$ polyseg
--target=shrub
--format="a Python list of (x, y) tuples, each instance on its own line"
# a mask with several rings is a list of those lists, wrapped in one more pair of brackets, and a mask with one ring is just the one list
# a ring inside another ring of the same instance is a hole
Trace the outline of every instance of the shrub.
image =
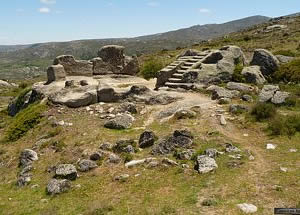
[(122, 153), (121, 156), (122, 157), (124, 158), (124, 163), (125, 163), (129, 162), (133, 160), (133, 155), (129, 153)]
[(26, 97), (25, 99), (25, 97), (27, 93), (31, 91), (31, 89), (29, 88), (25, 88), (25, 89), (21, 91), (17, 97), (16, 104), (16, 109), (19, 110), (20, 110), (25, 102)]
[(286, 99), (284, 104), (289, 107), (293, 107), (297, 105), (298, 101), (298, 100), (295, 96), (291, 96)]
[(31, 104), (30, 106), (17, 114), (13, 119), (12, 123), (9, 126), (6, 134), (6, 138), (4, 138), (8, 141), (15, 141), (17, 140), (27, 133), (30, 129), (34, 128), (37, 124), (39, 124), (42, 118), (42, 114), (46, 109), (46, 105), (42, 104)]
[(279, 116), (270, 121), (268, 127), (272, 134), (273, 135), (285, 135), (292, 136), (296, 134), (296, 132), (300, 132), (300, 116), (299, 114), (297, 115), (283, 116)]
[(251, 40), (251, 37), (249, 35), (245, 35), (247, 36), (244, 36), (243, 40), (246, 41), (246, 42)]
[(21, 82), (19, 85), (19, 88), (23, 89), (27, 88), (29, 84), (25, 82)]
[(293, 51), (289, 50), (280, 50), (275, 52), (272, 54), (277, 55), (281, 55), (286, 56), (295, 57), (296, 55)]
[(148, 60), (144, 63), (144, 64), (141, 70), (141, 74), (145, 79), (149, 80), (149, 79), (157, 77), (158, 72), (163, 68), (163, 63), (159, 60), (152, 58)]
[(291, 82), (296, 83), (300, 83), (300, 58), (297, 58), (286, 64), (282, 64), (279, 68), (279, 70), (275, 72), (274, 77), (275, 80), (278, 81)]
[(253, 115), (257, 121), (263, 121), (263, 120), (272, 118), (276, 115), (277, 111), (275, 106), (273, 104), (267, 103), (257, 103), (253, 108), (251, 112), (251, 115)]
[(232, 76), (232, 80), (236, 82), (245, 82), (245, 79), (242, 74), (241, 75), (243, 69), (243, 65), (240, 63), (238, 63), (235, 67), (234, 72)]

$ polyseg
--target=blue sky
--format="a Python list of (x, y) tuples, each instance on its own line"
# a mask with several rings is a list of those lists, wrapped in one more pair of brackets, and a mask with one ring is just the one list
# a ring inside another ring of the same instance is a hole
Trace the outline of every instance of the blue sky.
[(262, 15), (274, 17), (293, 13), (300, 12), (300, 0), (1, 0), (0, 17), (0, 44), (4, 45), (11, 44), (23, 44), (53, 41), (64, 41), (81, 39), (123, 37), (130, 37), (169, 31), (198, 24), (221, 23), (254, 15)]

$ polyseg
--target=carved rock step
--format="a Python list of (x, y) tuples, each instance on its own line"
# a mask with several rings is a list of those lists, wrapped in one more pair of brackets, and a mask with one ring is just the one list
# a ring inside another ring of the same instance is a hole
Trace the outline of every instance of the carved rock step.
[(193, 86), (195, 85), (188, 83), (174, 83), (169, 82), (165, 83), (165, 87), (166, 86), (170, 88), (181, 88), (189, 90), (195, 87)]
[(176, 73), (183, 74), (187, 72), (187, 70), (183, 70), (180, 69), (176, 71), (178, 72)]
[(170, 78), (167, 80), (171, 83), (184, 83), (184, 81), (182, 79), (178, 78)]
[(184, 74), (185, 73), (175, 73), (171, 76), (174, 78), (178, 78), (182, 79)]
[(183, 70), (187, 70), (191, 68), (190, 66), (181, 66), (180, 68)]
[(187, 62), (186, 63), (185, 61), (184, 66), (192, 66), (196, 63)]

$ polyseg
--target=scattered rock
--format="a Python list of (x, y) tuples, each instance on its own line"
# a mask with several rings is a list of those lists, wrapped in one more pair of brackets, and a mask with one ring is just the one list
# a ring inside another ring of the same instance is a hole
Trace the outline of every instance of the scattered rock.
[(171, 95), (163, 94), (160, 94), (152, 96), (146, 101), (146, 104), (151, 105), (166, 105), (174, 102), (178, 100), (178, 98), (170, 96)]
[(189, 131), (185, 130), (176, 130), (173, 134), (172, 136), (165, 138), (159, 141), (159, 142), (152, 150), (152, 154), (168, 154), (172, 152), (177, 148), (187, 148), (191, 146), (193, 142), (193, 137)]
[(281, 171), (286, 173), (288, 170), (288, 169), (284, 167), (280, 167), (280, 171)]
[(119, 181), (124, 182), (128, 180), (130, 176), (127, 174), (123, 174), (118, 176), (117, 175), (114, 179), (115, 181)]
[(49, 195), (53, 195), (62, 193), (68, 191), (71, 187), (71, 182), (65, 179), (51, 179), (47, 186), (47, 192)]
[(27, 165), (23, 168), (19, 174), (19, 176), (17, 182), (17, 186), (22, 187), (28, 185), (31, 181), (32, 174), (31, 173), (32, 169), (33, 169), (31, 165), (29, 164)]
[(247, 214), (252, 213), (258, 212), (257, 211), (257, 207), (255, 205), (246, 203), (242, 203), (244, 204), (238, 204), (237, 207), (245, 213)]
[(119, 107), (120, 111), (123, 112), (128, 112), (132, 114), (136, 114), (137, 113), (137, 109), (135, 104), (133, 103), (127, 102), (122, 103)]
[(196, 113), (193, 111), (186, 109), (180, 109), (182, 110), (178, 110), (175, 114), (174, 117), (179, 120), (182, 119), (188, 119), (196, 117)]
[(178, 166), (179, 164), (176, 162), (172, 160), (167, 158), (163, 158), (162, 163), (168, 165), (174, 166)]
[(213, 171), (218, 168), (218, 166), (216, 162), (213, 158), (210, 157), (205, 155), (200, 155), (202, 156), (197, 156), (197, 158), (195, 168), (198, 172), (202, 174), (207, 173)]
[(248, 111), (248, 107), (243, 105), (235, 104), (233, 104), (229, 106), (229, 112), (234, 114), (238, 114), (241, 113), (246, 112)]
[(266, 147), (267, 150), (275, 150), (277, 146), (273, 144), (267, 144)]
[(222, 126), (226, 126), (227, 124), (226, 120), (223, 114), (222, 116), (221, 114), (220, 119), (220, 123)]
[(101, 144), (99, 148), (102, 150), (109, 151), (111, 151), (113, 149), (113, 145), (109, 143), (104, 143), (102, 144)]
[(245, 94), (241, 97), (243, 101), (249, 102), (253, 102), (253, 99), (251, 95)]
[(213, 148), (210, 148), (205, 150), (205, 155), (209, 156), (207, 157), (215, 158), (219, 155), (223, 154), (223, 152), (219, 152), (218, 150)]
[(90, 160), (95, 161), (97, 161), (103, 159), (104, 156), (103, 153), (97, 152), (95, 152), (90, 155)]
[(228, 82), (226, 88), (230, 90), (236, 90), (242, 92), (253, 92), (255, 90), (254, 87), (251, 86), (243, 83), (232, 82)]
[(176, 152), (176, 158), (180, 160), (191, 160), (193, 156), (195, 153), (195, 151), (191, 149), (187, 149), (189, 150), (185, 150), (178, 152)]
[(78, 165), (79, 165), (79, 171), (84, 172), (86, 172), (97, 167), (98, 167), (96, 163), (94, 161), (90, 160), (83, 159), (85, 160), (81, 160)]
[(157, 139), (157, 138), (154, 133), (155, 132), (150, 131), (146, 131), (142, 133), (139, 139), (139, 147), (141, 148), (145, 148), (150, 147), (154, 144)]
[(38, 160), (38, 156), (36, 152), (30, 149), (26, 149), (22, 151), (20, 157), (20, 162), (19, 164), (21, 167), (25, 167), (31, 164), (32, 164), (33, 161), (37, 161)]
[(249, 67), (244, 67), (241, 73), (245, 78), (247, 83), (260, 84), (264, 84), (266, 81), (265, 77), (263, 75), (260, 70), (260, 67), (258, 66), (251, 66)]
[(121, 130), (122, 129), (126, 129), (131, 128), (132, 124), (134, 120), (134, 117), (128, 114), (121, 114), (123, 115), (115, 116), (117, 117), (108, 121), (104, 124), (104, 127), (111, 129), (117, 129)]
[(146, 159), (142, 159), (140, 160), (133, 160), (129, 162), (126, 163), (125, 166), (126, 167), (128, 168), (133, 167), (137, 165), (138, 165), (142, 164), (146, 162)]
[(241, 152), (241, 150), (232, 144), (231, 143), (227, 143), (225, 147), (225, 151), (228, 153), (237, 153)]
[(209, 87), (205, 90), (212, 91), (212, 99), (214, 100), (223, 98), (227, 98), (231, 99), (239, 96), (239, 91), (233, 90), (228, 90), (222, 87), (218, 87), (218, 86), (213, 85)]
[(74, 180), (76, 179), (78, 175), (77, 176), (77, 171), (75, 166), (71, 164), (61, 164), (57, 166), (55, 170), (55, 178), (61, 178), (70, 180)]
[(121, 162), (121, 159), (118, 155), (111, 153), (108, 158), (108, 162), (113, 164), (117, 164)]
[(289, 149), (289, 152), (294, 153), (295, 153), (299, 150), (295, 149)]
[(159, 162), (157, 161), (152, 161), (146, 166), (149, 168), (155, 168), (155, 167), (159, 166)]
[(279, 87), (278, 86), (270, 85), (264, 85), (263, 89), (262, 90), (259, 95), (259, 102), (267, 102), (271, 100), (277, 91), (279, 91)]
[(120, 153), (124, 152), (129, 153), (134, 153), (135, 151), (133, 147), (134, 144), (135, 146), (135, 141), (132, 139), (123, 139), (125, 140), (120, 140), (116, 142), (116, 143), (113, 147), (113, 151), (116, 153)]
[(0, 87), (12, 87), (12, 85), (6, 81), (2, 80), (0, 80)]
[(262, 74), (265, 76), (268, 76), (276, 72), (279, 67), (279, 62), (277, 58), (270, 52), (264, 49), (258, 49), (254, 51), (254, 53), (253, 58), (250, 64), (253, 65), (257, 65), (261, 67)]
[(271, 100), (272, 103), (275, 104), (281, 104), (285, 103), (286, 99), (290, 97), (290, 93), (287, 92), (277, 91), (274, 95), (272, 99)]

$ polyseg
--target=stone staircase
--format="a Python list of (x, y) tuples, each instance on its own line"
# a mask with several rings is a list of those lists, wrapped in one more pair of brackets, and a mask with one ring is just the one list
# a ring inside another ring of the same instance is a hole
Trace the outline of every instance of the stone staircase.
[(184, 79), (184, 74), (188, 72), (195, 71), (199, 71), (199, 69), (195, 69), (196, 66), (199, 67), (201, 66), (201, 60), (208, 55), (204, 54), (200, 54), (202, 55), (192, 56), (186, 56), (180, 57), (159, 72), (167, 72), (174, 71), (171, 76), (164, 84), (165, 87), (172, 88), (176, 88), (191, 89), (195, 86), (194, 85), (193, 83), (186, 83)]

